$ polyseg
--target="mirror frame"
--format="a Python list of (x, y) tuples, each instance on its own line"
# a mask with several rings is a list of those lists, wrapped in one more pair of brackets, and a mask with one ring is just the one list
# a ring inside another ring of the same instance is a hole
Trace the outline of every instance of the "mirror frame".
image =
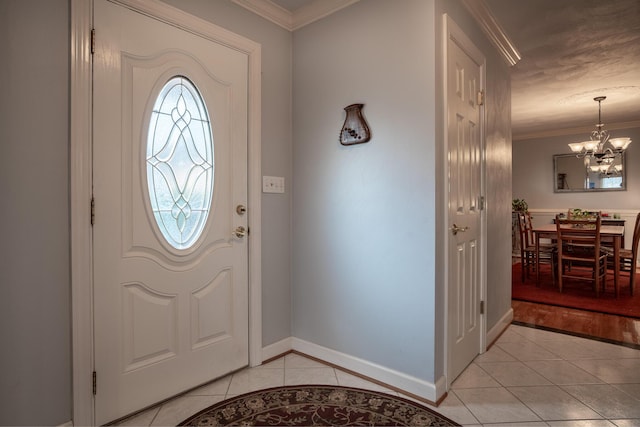
[[(621, 155), (622, 171), (622, 185), (617, 188), (593, 188), (571, 189), (562, 189), (558, 188), (558, 172), (557, 163), (558, 159), (571, 157), (576, 159), (576, 161), (584, 162), (584, 158), (578, 158), (574, 153), (564, 154), (557, 154), (553, 155), (553, 177), (552, 184), (554, 193), (563, 193), (586, 192), (595, 192), (618, 191), (626, 191), (627, 173), (626, 157), (624, 151)], [(588, 174), (585, 166), (584, 171), (584, 185), (587, 185)]]

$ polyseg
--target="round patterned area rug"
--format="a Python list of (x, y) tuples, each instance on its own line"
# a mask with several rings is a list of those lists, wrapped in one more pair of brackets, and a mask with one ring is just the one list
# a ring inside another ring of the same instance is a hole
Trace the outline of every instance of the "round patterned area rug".
[(179, 424), (179, 426), (458, 426), (458, 424), (424, 406), (406, 399), (384, 393), (354, 388), (337, 386), (306, 385), (304, 386), (285, 386), (262, 390), (237, 396), (218, 403), (196, 414)]

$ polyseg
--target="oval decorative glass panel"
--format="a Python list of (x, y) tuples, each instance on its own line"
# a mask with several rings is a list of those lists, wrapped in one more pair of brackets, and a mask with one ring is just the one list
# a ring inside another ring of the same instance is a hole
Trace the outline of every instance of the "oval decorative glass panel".
[(214, 150), (211, 124), (207, 110), (203, 100), (194, 84), (184, 76), (175, 76), (168, 81), (161, 90), (153, 106), (147, 138), (146, 157), (147, 180), (150, 202), (156, 223), (167, 242), (176, 249), (184, 250), (193, 246), (203, 232), (211, 207), (214, 184)]

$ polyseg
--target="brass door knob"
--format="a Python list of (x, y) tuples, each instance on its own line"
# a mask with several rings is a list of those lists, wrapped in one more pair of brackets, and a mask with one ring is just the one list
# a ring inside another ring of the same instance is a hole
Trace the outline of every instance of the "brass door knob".
[(467, 227), (459, 227), (454, 223), (451, 229), (453, 235), (457, 235), (458, 232), (464, 232), (468, 230), (469, 229), (468, 225)]

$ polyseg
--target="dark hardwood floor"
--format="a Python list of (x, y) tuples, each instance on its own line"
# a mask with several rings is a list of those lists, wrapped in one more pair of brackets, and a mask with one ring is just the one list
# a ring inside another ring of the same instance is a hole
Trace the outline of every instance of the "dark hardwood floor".
[[(640, 319), (582, 310), (542, 304), (512, 300), (512, 307), (514, 311), (513, 323), (545, 329), (611, 342), (640, 349)], [(520, 262), (520, 256), (515, 253), (512, 258), (512, 263)]]
[(624, 345), (640, 349), (640, 319), (554, 306), (513, 300), (512, 305), (514, 312), (514, 323), (576, 335)]

